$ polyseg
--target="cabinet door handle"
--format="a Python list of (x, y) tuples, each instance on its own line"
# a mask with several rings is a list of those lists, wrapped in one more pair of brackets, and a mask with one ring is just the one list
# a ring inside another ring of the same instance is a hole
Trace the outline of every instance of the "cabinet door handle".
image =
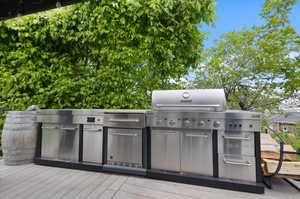
[(139, 136), (137, 134), (133, 134), (123, 133), (111, 133), (112, 135), (123, 136), (129, 136), (134, 137)]
[(101, 132), (103, 130), (101, 129), (84, 129), (84, 132)]
[(59, 127), (42, 127), (42, 129), (59, 129)]
[(250, 140), (250, 137), (235, 137), (227, 136), (223, 135), (223, 138), (226, 139), (239, 140)]
[(243, 163), (241, 162), (227, 161), (229, 160), (224, 159), (224, 163), (227, 164), (235, 165), (244, 166), (250, 166), (253, 164), (251, 164), (247, 161)]
[(203, 135), (189, 134), (184, 135), (187, 137), (195, 137), (208, 139), (210, 137), (207, 135)]
[(70, 128), (64, 127), (66, 128), (61, 128), (61, 130), (76, 130), (78, 128)]

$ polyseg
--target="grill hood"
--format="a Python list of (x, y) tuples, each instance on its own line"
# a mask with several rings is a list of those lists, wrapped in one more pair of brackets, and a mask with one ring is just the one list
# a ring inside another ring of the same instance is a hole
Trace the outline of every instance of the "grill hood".
[(156, 90), (152, 92), (152, 110), (155, 111), (196, 111), (213, 112), (213, 111), (217, 112), (221, 112), (226, 110), (226, 101), (225, 94), (223, 89), (194, 89), (190, 90)]

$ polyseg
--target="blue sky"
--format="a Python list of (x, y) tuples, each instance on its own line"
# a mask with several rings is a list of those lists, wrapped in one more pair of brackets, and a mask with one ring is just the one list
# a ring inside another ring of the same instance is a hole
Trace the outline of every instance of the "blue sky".
[[(245, 27), (250, 27), (253, 25), (259, 25), (265, 22), (260, 18), (259, 14), (262, 6), (265, 0), (214, 0), (219, 4), (215, 8), (217, 17), (219, 15), (219, 19), (215, 20), (216, 27), (215, 28), (207, 26), (203, 26), (201, 29), (211, 33), (207, 35), (208, 39), (205, 43), (205, 47), (210, 47), (214, 44), (214, 40), (218, 38), (222, 34), (235, 30), (239, 30)], [(292, 25), (297, 31), (300, 35), (300, 4), (299, 1), (293, 10), (290, 16), (290, 18)]]

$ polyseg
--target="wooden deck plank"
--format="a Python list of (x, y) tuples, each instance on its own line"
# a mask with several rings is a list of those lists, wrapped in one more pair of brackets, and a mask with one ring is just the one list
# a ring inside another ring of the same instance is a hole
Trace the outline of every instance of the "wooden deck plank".
[(83, 199), (87, 198), (87, 197), (94, 189), (102, 184), (105, 180), (106, 179), (104, 175), (101, 175), (98, 174), (91, 176), (86, 182), (80, 185), (81, 189), (79, 189), (80, 191), (72, 198), (75, 199)]
[(151, 197), (141, 196), (143, 195), (138, 195), (122, 191), (118, 191), (113, 197), (113, 199), (152, 199)]
[[(37, 191), (29, 197), (31, 198), (29, 199), (40, 198), (40, 195), (44, 195), (42, 194), (49, 191), (49, 190), (53, 185), (54, 184), (61, 183), (58, 180), (60, 179), (56, 177), (60, 174), (59, 173), (55, 175), (51, 180), (47, 180), (39, 185), (37, 185), (38, 187)], [(83, 174), (76, 174), (77, 175), (83, 178), (87, 178), (90, 177)], [(77, 189), (78, 183), (75, 181), (72, 182), (74, 183), (73, 187)], [(76, 173), (74, 173), (70, 174), (73, 175)]]
[(119, 178), (108, 187), (108, 189), (115, 190), (119, 190), (121, 186), (125, 183), (128, 178), (126, 175), (126, 177), (124, 176), (120, 176)]
[[(12, 198), (23, 197), (23, 195), (27, 195), (35, 192), (36, 191), (37, 191), (36, 187), (40, 184), (46, 182), (44, 181), (50, 178), (51, 179), (56, 179), (57, 171), (55, 170), (47, 170), (49, 171), (42, 172), (40, 175), (36, 176), (32, 176), (32, 178), (27, 181), (24, 181), (24, 182), (17, 185), (14, 189), (9, 191), (9, 192), (2, 193), (4, 197)], [(60, 177), (65, 177), (70, 174), (69, 173), (65, 171), (61, 171), (59, 174)]]
[(96, 198), (99, 199), (109, 199), (113, 198), (113, 197), (117, 191), (115, 190), (107, 190), (102, 193), (104, 194), (102, 194), (98, 197)]
[[(4, 177), (6, 178), (1, 178), (5, 184), (5, 185), (0, 187), (0, 193), (4, 193), (8, 191), (15, 190), (13, 189), (18, 190), (20, 186), (21, 187), (22, 187), (32, 181), (36, 181), (36, 179), (43, 175), (46, 175), (47, 177), (47, 173), (50, 172), (54, 173), (56, 171), (51, 170), (45, 171), (44, 168), (34, 168), (33, 166), (32, 171), (31, 171), (25, 174), (20, 174), (16, 173), (15, 175)], [(11, 184), (14, 184), (14, 186), (11, 186)]]
[(87, 199), (95, 199), (101, 197), (102, 193), (103, 194), (105, 195), (102, 197), (108, 197), (109, 193), (113, 192), (113, 194), (115, 190), (111, 190), (111, 192), (108, 192), (104, 194), (104, 192), (108, 189), (108, 187), (112, 186), (114, 182), (118, 179), (118, 176), (114, 175), (109, 175), (106, 179), (101, 185), (102, 186), (98, 187), (91, 192), (88, 196)]
[(175, 199), (213, 199), (217, 198), (228, 199), (236, 199), (240, 198), (245, 199), (255, 198), (260, 199), (283, 199), (281, 198), (294, 199), (299, 198), (299, 193), (286, 183), (278, 179), (273, 179), (274, 186), (273, 190), (266, 190), (266, 194), (260, 195), (212, 188), (150, 179), (130, 176), (118, 175), (114, 175), (106, 173), (100, 173), (60, 168), (41, 166), (32, 164), (28, 165), (13, 167), (4, 166), (0, 160), (1, 170), (6, 173), (1, 173), (0, 182), (0, 199), (50, 199), (54, 198), (65, 199), (106, 199), (110, 198), (119, 199), (125, 199), (129, 198), (136, 199), (146, 199), (153, 198), (166, 199), (170, 198)]
[(137, 195), (146, 196), (144, 197), (149, 197), (157, 199), (162, 199), (160, 198), (169, 199), (192, 199), (192, 197), (187, 197), (173, 193), (161, 191), (162, 190), (157, 190), (134, 185), (130, 184), (124, 184), (121, 188), (120, 190), (126, 192)]

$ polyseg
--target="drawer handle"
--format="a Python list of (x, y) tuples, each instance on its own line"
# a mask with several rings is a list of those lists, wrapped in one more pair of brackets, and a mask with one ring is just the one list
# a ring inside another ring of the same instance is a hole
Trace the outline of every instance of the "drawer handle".
[(186, 137), (196, 137), (208, 139), (210, 137), (207, 135), (200, 135), (190, 134), (186, 134)]
[(42, 127), (42, 129), (59, 129), (59, 127)]
[(61, 128), (61, 130), (76, 130), (78, 128)]
[(232, 137), (223, 135), (224, 139), (228, 139), (239, 140), (250, 140), (250, 137)]
[(225, 159), (224, 158), (224, 163), (227, 164), (235, 165), (244, 166), (250, 166), (253, 165), (248, 162), (248, 161), (244, 163), (238, 162), (229, 161)]
[(133, 122), (137, 123), (141, 121), (138, 119), (110, 119), (109, 122)]
[(136, 137), (137, 135), (138, 134), (133, 134), (119, 133), (111, 133), (112, 135), (123, 136), (129, 136)]
[(101, 129), (84, 129), (85, 132), (101, 132), (103, 130)]
[(178, 133), (176, 132), (172, 132), (164, 133), (166, 132), (160, 133), (153, 132), (150, 134), (157, 135), (175, 135)]

